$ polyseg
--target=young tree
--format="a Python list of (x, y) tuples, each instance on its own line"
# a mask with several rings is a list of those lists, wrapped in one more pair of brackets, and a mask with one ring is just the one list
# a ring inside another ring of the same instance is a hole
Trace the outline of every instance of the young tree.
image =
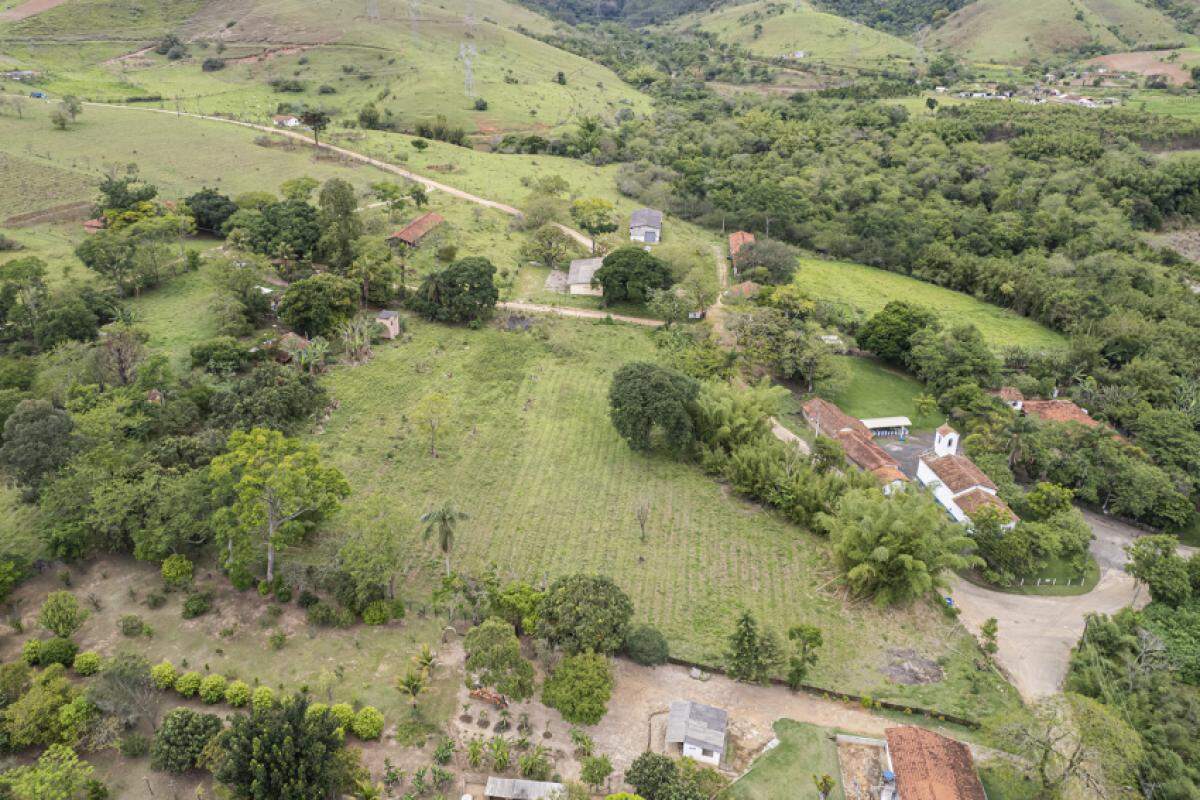
[(595, 279), (602, 287), (604, 304), (609, 305), (624, 301), (640, 304), (648, 302), (652, 290), (669, 288), (674, 282), (669, 268), (665, 262), (638, 247), (626, 246), (609, 253), (604, 259), (602, 265), (595, 273)]
[(836, 785), (832, 777), (826, 773), (819, 776), (813, 774), (812, 779), (820, 800), (826, 800), (832, 792)]
[(516, 700), (522, 700), (532, 696), (534, 685), (534, 672), (532, 664), (521, 655), (520, 644), (512, 625), (499, 619), (490, 618), (469, 631), (464, 640), (464, 647), (467, 653), (466, 669), (472, 680), (480, 685), (492, 687), (497, 691)]
[(631, 362), (621, 367), (614, 375), (609, 393), (610, 417), (616, 430), (635, 451), (650, 451), (654, 445), (652, 435), (655, 430), (661, 431), (668, 448), (674, 452), (684, 452), (695, 440), (694, 413), (700, 385), (693, 379), (674, 370), (645, 362)]
[(572, 218), (592, 239), (592, 253), (595, 254), (595, 236), (616, 231), (618, 225), (615, 213), (615, 207), (610, 201), (600, 198), (592, 197), (576, 199), (571, 206), (570, 213)]
[(593, 725), (599, 722), (605, 715), (613, 684), (610, 666), (606, 657), (598, 653), (586, 652), (564, 658), (543, 685), (542, 703), (559, 711), (567, 722), (579, 724)]
[(615, 653), (624, 644), (633, 610), (632, 601), (609, 577), (582, 574), (562, 576), (551, 585), (539, 607), (538, 635), (569, 653), (592, 651), (603, 654)]
[(650, 516), (651, 508), (650, 500), (642, 499), (635, 508), (635, 517), (638, 523), (640, 531), (640, 539), (644, 544), (647, 538), (646, 531), (646, 526)]
[(118, 720), (126, 727), (134, 727), (142, 720), (154, 721), (161, 696), (151, 677), (150, 664), (145, 658), (130, 652), (119, 652), (106, 664), (88, 688), (87, 698), (103, 713)]
[(998, 635), (998, 621), (994, 616), (985, 620), (980, 629), (981, 646), (983, 651), (990, 656), (995, 655), (998, 649), (997, 637)]
[(335, 331), (338, 325), (353, 317), (358, 310), (359, 286), (351, 280), (327, 273), (321, 273), (294, 282), (286, 289), (278, 311), (281, 320), (307, 337), (325, 336)]
[(606, 754), (597, 756), (588, 756), (583, 759), (580, 777), (584, 783), (590, 786), (597, 791), (606, 783), (613, 770), (612, 762)]
[(818, 657), (817, 652), (823, 644), (823, 637), (820, 629), (812, 625), (803, 624), (789, 628), (787, 635), (789, 640), (793, 643), (794, 651), (789, 659), (787, 680), (789, 687), (795, 690), (801, 686), (808, 674), (809, 669), (817, 662)]
[(372, 184), (371, 189), (377, 200), (384, 204), (393, 218), (402, 211), (410, 198), (406, 190), (398, 184), (392, 181), (382, 181)]
[(403, 677), (398, 679), (396, 687), (400, 694), (410, 701), (413, 715), (416, 716), (418, 712), (418, 699), (427, 687), (426, 676), (421, 672), (410, 669)]
[(533, 231), (522, 246), (521, 251), (522, 257), (550, 269), (559, 268), (571, 255), (574, 249), (574, 243), (563, 231), (553, 224), (545, 224)]
[(442, 425), (451, 412), (451, 405), (449, 399), (443, 394), (438, 391), (422, 396), (412, 411), (413, 420), (419, 426), (427, 429), (430, 436), (430, 455), (438, 459), (437, 442), (437, 435)]
[(421, 523), (425, 525), (424, 532), (425, 540), (436, 536), (439, 548), (443, 554), (445, 561), (445, 568), (447, 577), (451, 574), (449, 557), (454, 545), (455, 533), (458, 522), (470, 518), (467, 514), (456, 509), (451, 501), (447, 501), (437, 508), (425, 512), (420, 519)]
[(354, 532), (345, 539), (338, 551), (338, 563), (354, 582), (360, 601), (368, 600), (377, 587), (382, 586), (389, 600), (396, 598), (395, 581), (401, 560), (400, 538), (395, 525), (383, 520), (378, 520)]
[(212, 460), (209, 471), (214, 501), (220, 506), (212, 518), (227, 551), (226, 566), (231, 567), (247, 558), (259, 546), (265, 547), (267, 563), (267, 582), (274, 580), (277, 548), (295, 543), (311, 527), (337, 509), (340, 501), (350, 494), (349, 485), (340, 471), (322, 463), (316, 447), (286, 437), (278, 431), (256, 428), (248, 432), (234, 431), (229, 437), (228, 452)]
[(48, 595), (43, 602), (38, 615), (38, 622), (42, 627), (60, 637), (69, 638), (81, 627), (90, 614), (81, 607), (74, 595), (66, 591), (56, 591)]
[(424, 185), (418, 182), (415, 182), (410, 185), (408, 192), (410, 197), (419, 210), (428, 203), (428, 194)]
[(772, 673), (781, 665), (782, 653), (773, 632), (760, 633), (756, 619), (748, 612), (743, 612), (738, 621), (734, 633), (730, 635), (727, 657), (729, 676), (736, 680), (763, 683), (769, 680)]

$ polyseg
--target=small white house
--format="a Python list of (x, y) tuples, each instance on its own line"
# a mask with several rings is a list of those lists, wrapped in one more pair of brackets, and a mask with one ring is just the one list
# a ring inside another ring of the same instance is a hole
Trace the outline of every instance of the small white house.
[(599, 296), (603, 294), (601, 287), (594, 284), (594, 274), (602, 265), (603, 261), (602, 257), (575, 259), (570, 262), (567, 281), (567, 290), (569, 294)]
[(297, 117), (293, 115), (283, 114), (273, 116), (273, 122), (277, 127), (290, 128), (295, 128), (301, 126), (301, 120)]
[(728, 716), (725, 710), (692, 701), (671, 701), (666, 732), (667, 746), (678, 747), (682, 755), (703, 763), (719, 766), (725, 749), (726, 734), (728, 723)]
[(650, 244), (661, 242), (663, 215), (661, 211), (648, 208), (643, 208), (632, 212), (630, 224), (630, 240)]
[(997, 494), (997, 486), (970, 459), (957, 453), (960, 438), (958, 432), (948, 425), (942, 425), (935, 433), (934, 450), (920, 455), (917, 470), (917, 478), (921, 485), (931, 490), (936, 500), (957, 523), (969, 524), (973, 514), (986, 506), (993, 507), (1002, 513), (1008, 521), (1005, 527), (1010, 529), (1020, 520)]

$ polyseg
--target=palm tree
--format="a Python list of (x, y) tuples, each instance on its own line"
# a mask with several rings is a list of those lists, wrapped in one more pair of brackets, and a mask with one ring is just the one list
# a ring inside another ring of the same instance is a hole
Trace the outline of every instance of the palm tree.
[(418, 710), (417, 702), (419, 697), (426, 688), (426, 679), (424, 674), (410, 669), (405, 676), (397, 680), (396, 689), (404, 696), (409, 699), (411, 703), (413, 714), (416, 715)]
[(469, 518), (466, 513), (458, 511), (451, 502), (447, 501), (441, 507), (428, 511), (420, 517), (421, 523), (425, 524), (424, 538), (428, 539), (436, 533), (438, 540), (438, 545), (445, 558), (445, 567), (447, 576), (451, 575), (449, 556), (454, 544), (455, 529), (458, 522)]
[(423, 644), (421, 650), (416, 654), (411, 659), (415, 666), (423, 673), (431, 677), (437, 664), (436, 655), (431, 649), (428, 644)]

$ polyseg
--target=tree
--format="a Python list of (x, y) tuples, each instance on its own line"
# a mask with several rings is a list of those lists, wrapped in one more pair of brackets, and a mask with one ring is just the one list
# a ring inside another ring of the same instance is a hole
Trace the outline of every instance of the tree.
[(644, 666), (655, 666), (665, 663), (669, 656), (669, 645), (664, 635), (652, 625), (642, 624), (631, 628), (628, 633), (624, 645), (624, 651), (634, 662)]
[(469, 630), (464, 640), (464, 647), (467, 653), (466, 668), (472, 684), (494, 687), (496, 691), (517, 700), (522, 700), (532, 696), (534, 685), (534, 672), (532, 664), (521, 656), (520, 644), (513, 626), (507, 622), (493, 617)]
[(0, 463), (9, 469), (19, 481), (36, 488), (49, 475), (65, 465), (77, 449), (73, 420), (66, 411), (55, 408), (46, 400), (23, 400), (4, 422), (3, 444), (0, 448)]
[(820, 800), (826, 800), (832, 792), (836, 785), (833, 778), (827, 774), (823, 774), (820, 776), (813, 774), (812, 779)]
[(609, 393), (610, 417), (616, 430), (634, 450), (650, 451), (655, 443), (652, 436), (655, 431), (660, 431), (667, 446), (673, 452), (684, 452), (695, 440), (694, 419), (695, 405), (699, 392), (699, 384), (693, 379), (674, 370), (646, 362), (631, 362), (621, 367), (614, 375)]
[(790, 283), (797, 267), (798, 259), (796, 251), (787, 244), (767, 238), (760, 238), (743, 246), (738, 250), (737, 259), (738, 275), (763, 283), (780, 285)]
[(195, 221), (195, 226), (197, 230), (213, 233), (220, 233), (226, 220), (238, 210), (238, 206), (228, 197), (215, 190), (206, 187), (186, 198), (185, 202)]
[(843, 373), (840, 362), (832, 349), (822, 338), (823, 329), (815, 321), (799, 322), (791, 320), (782, 312), (773, 308), (757, 308), (748, 312), (736, 314), (728, 325), (746, 359), (765, 368), (786, 379), (801, 380), (809, 393), (819, 387), (826, 393), (836, 391)]
[(12, 794), (13, 800), (83, 800), (90, 795), (87, 790), (96, 783), (91, 777), (94, 771), (91, 765), (80, 760), (72, 748), (64, 744), (56, 743), (50, 745), (39, 757), (35, 765), (14, 768), (0, 775), (0, 787), (7, 787)]
[(830, 535), (835, 555), (853, 593), (871, 597), (880, 605), (908, 602), (944, 586), (944, 572), (982, 564), (981, 558), (966, 555), (974, 546), (962, 527), (952, 522), (941, 508), (925, 493), (914, 491), (895, 492), (889, 497), (874, 489), (856, 489), (842, 496), (833, 515), (825, 515), (822, 520)]
[(613, 251), (604, 257), (601, 267), (596, 271), (594, 278), (602, 286), (604, 305), (610, 305), (620, 302), (643, 304), (648, 301), (652, 290), (669, 288), (674, 282), (668, 265), (660, 259), (638, 247), (626, 246)]
[(586, 652), (564, 658), (543, 685), (542, 703), (559, 711), (567, 722), (579, 724), (594, 725), (605, 715), (613, 684), (610, 666), (606, 657), (598, 653)]
[(413, 714), (416, 715), (418, 711), (418, 698), (427, 687), (427, 680), (424, 673), (410, 669), (403, 677), (398, 679), (396, 687), (400, 694), (410, 701)]
[(1192, 594), (1187, 561), (1177, 553), (1178, 540), (1175, 536), (1166, 534), (1139, 537), (1126, 548), (1130, 559), (1127, 570), (1137, 580), (1147, 585), (1152, 599), (1174, 607), (1186, 602)]
[(0, 712), (0, 730), (7, 734), (7, 748), (17, 750), (36, 745), (48, 745), (52, 743), (62, 741), (66, 732), (61, 709), (79, 696), (77, 691), (66, 677), (64, 666), (56, 663), (46, 667), (26, 692)]
[(371, 189), (377, 200), (385, 205), (389, 212), (393, 217), (402, 211), (410, 198), (408, 192), (400, 185), (392, 181), (381, 181), (372, 184)]
[(373, 523), (350, 534), (343, 542), (338, 551), (338, 561), (340, 568), (348, 574), (354, 582), (360, 602), (367, 602), (381, 585), (389, 599), (396, 598), (395, 579), (402, 555), (397, 526), (382, 519), (376, 519)]
[(122, 651), (109, 660), (99, 674), (88, 687), (87, 698), (103, 713), (118, 720), (126, 727), (135, 727), (140, 720), (154, 720), (160, 694), (151, 677), (150, 665), (146, 659), (134, 653)]
[(609, 201), (601, 198), (591, 197), (576, 199), (571, 206), (570, 213), (572, 218), (592, 239), (592, 253), (595, 254), (595, 236), (616, 231), (618, 226), (615, 214), (615, 206)]
[(244, 565), (244, 561), (257, 545), (265, 546), (267, 562), (266, 581), (273, 581), (277, 548), (295, 543), (311, 527), (337, 509), (340, 501), (350, 494), (349, 486), (339, 469), (322, 464), (316, 447), (286, 437), (278, 431), (256, 428), (248, 432), (234, 431), (229, 437), (228, 452), (214, 459), (209, 467), (209, 478), (213, 486), (213, 498), (220, 506), (213, 516), (214, 525), (220, 532), (227, 550), (226, 566)]
[(412, 414), (413, 419), (416, 424), (427, 429), (430, 436), (430, 456), (438, 458), (437, 443), (437, 435), (439, 430), (451, 411), (451, 405), (449, 399), (443, 394), (439, 392), (433, 392), (422, 397), (413, 409)]
[(362, 236), (363, 226), (361, 218), (357, 212), (357, 199), (353, 188), (347, 181), (337, 178), (326, 180), (320, 191), (318, 199), (319, 211), (318, 221), (322, 231), (318, 244), (318, 251), (330, 267), (336, 271), (342, 272), (348, 269), (355, 256), (354, 243)]
[(458, 522), (470, 518), (467, 514), (456, 509), (452, 502), (447, 501), (439, 507), (425, 512), (420, 519), (421, 523), (425, 525), (424, 532), (425, 540), (436, 535), (439, 548), (444, 555), (446, 575), (451, 576), (449, 555), (454, 545), (455, 532)]
[(313, 193), (320, 185), (319, 181), (309, 176), (299, 176), (301, 177), (287, 179), (280, 184), (280, 191), (285, 199), (302, 203), (307, 203)]
[(805, 624), (790, 627), (787, 634), (789, 640), (793, 643), (794, 651), (789, 659), (787, 680), (789, 687), (795, 690), (799, 689), (808, 675), (809, 670), (818, 660), (817, 652), (823, 644), (823, 638), (821, 630), (816, 626)]
[(574, 249), (574, 242), (561, 229), (554, 225), (548, 223), (534, 230), (527, 238), (521, 249), (521, 254), (523, 258), (537, 263), (549, 269), (556, 269), (568, 260)]
[(322, 273), (293, 282), (285, 292), (278, 311), (281, 320), (307, 337), (324, 336), (332, 334), (340, 324), (352, 318), (358, 309), (359, 288), (354, 282), (342, 277), (326, 273)]
[(863, 324), (855, 337), (861, 347), (874, 353), (880, 358), (893, 364), (906, 365), (911, 348), (911, 339), (916, 332), (928, 328), (937, 329), (939, 323), (934, 313), (920, 306), (903, 301), (890, 301)]
[(999, 370), (999, 362), (977, 328), (968, 324), (954, 327), (946, 331), (938, 331), (931, 328), (924, 328), (914, 333), (910, 339), (909, 365), (936, 395), (940, 395), (948, 389), (965, 382), (988, 386), (994, 384)]
[(1066, 697), (1060, 696), (1040, 701), (1030, 712), (1002, 715), (987, 721), (986, 728), (991, 737), (1001, 748), (1020, 757), (1020, 764), (1041, 789), (1040, 797), (1057, 798), (1072, 782), (1080, 785), (1086, 795), (1104, 796), (1105, 784), (1095, 751), (1085, 741), (1078, 726), (1072, 721)]
[(180, 707), (168, 712), (155, 734), (151, 749), (151, 765), (154, 769), (173, 772), (186, 772), (200, 766), (202, 756), (209, 744), (221, 731), (223, 726), (220, 717), (214, 714), (206, 714)]
[(982, 641), (982, 648), (984, 652), (990, 656), (995, 654), (998, 649), (997, 639), (998, 633), (998, 621), (994, 616), (986, 620), (982, 625), (980, 631), (980, 637)]
[(670, 788), (676, 781), (678, 774), (678, 767), (672, 759), (665, 755), (647, 750), (636, 757), (624, 774), (624, 781), (634, 787), (638, 795), (648, 800), (667, 800)]
[(302, 123), (311, 129), (313, 135), (314, 147), (320, 147), (319, 137), (320, 133), (328, 127), (331, 121), (330, 115), (326, 111), (319, 109), (308, 109), (301, 114), (300, 118)]
[(571, 654), (589, 651), (607, 655), (616, 652), (624, 644), (633, 612), (633, 604), (627, 595), (608, 577), (581, 574), (560, 577), (550, 587), (539, 608), (538, 635)]
[(779, 667), (782, 657), (777, 641), (771, 631), (760, 633), (756, 619), (748, 612), (743, 612), (738, 621), (734, 632), (729, 639), (729, 648), (727, 652), (728, 675), (736, 680), (763, 683), (769, 680), (773, 671)]
[[(424, 185), (418, 182), (415, 182), (409, 186), (409, 195), (418, 209), (423, 208), (428, 202), (428, 194)], [(416, 145), (416, 141), (414, 141), (414, 146)]]
[(426, 275), (410, 301), (411, 307), (425, 318), (443, 322), (468, 322), (491, 317), (499, 295), (494, 283), (495, 266), (487, 259), (482, 257), (469, 257), (458, 260), (443, 270)]
[(350, 762), (343, 757), (344, 736), (337, 721), (328, 711), (308, 714), (308, 700), (296, 695), (280, 704), (234, 716), (230, 728), (219, 738), (221, 759), (213, 776), (227, 786), (237, 800), (277, 800), (282, 797), (300, 800), (321, 800), (351, 789), (357, 775)]
[(588, 756), (583, 758), (580, 776), (583, 782), (597, 790), (606, 783), (613, 770), (611, 761), (606, 754), (597, 756)]
[(57, 591), (49, 594), (43, 602), (38, 615), (38, 622), (42, 627), (60, 637), (69, 638), (81, 627), (89, 615), (87, 611), (81, 608), (74, 595), (66, 591)]

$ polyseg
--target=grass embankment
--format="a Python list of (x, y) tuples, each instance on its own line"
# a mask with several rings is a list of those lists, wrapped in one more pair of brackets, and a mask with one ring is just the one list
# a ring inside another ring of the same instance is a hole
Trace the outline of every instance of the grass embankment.
[(1042, 349), (1061, 348), (1066, 346), (1065, 337), (1027, 318), (964, 294), (900, 274), (859, 264), (802, 257), (795, 279), (798, 285), (815, 298), (843, 304), (871, 314), (881, 309), (889, 301), (900, 300), (922, 305), (936, 313), (944, 325), (974, 324), (989, 344), (996, 348), (1013, 345)]
[(759, 758), (748, 772), (720, 796), (720, 800), (774, 800), (785, 797), (801, 800), (820, 800), (812, 776), (828, 774), (837, 782), (827, 800), (842, 800), (843, 794), (836, 742), (831, 738), (835, 733), (827, 729), (782, 718), (773, 726), (780, 744)]

